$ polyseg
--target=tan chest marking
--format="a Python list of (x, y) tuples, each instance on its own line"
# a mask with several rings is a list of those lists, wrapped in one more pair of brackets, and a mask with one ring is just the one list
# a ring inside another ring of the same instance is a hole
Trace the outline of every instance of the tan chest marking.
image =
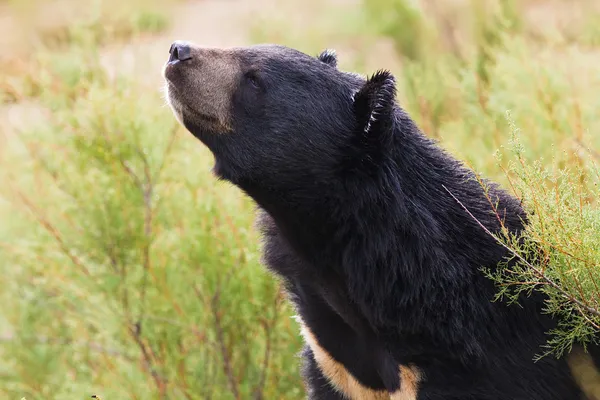
[(416, 367), (399, 365), (399, 374), (401, 382), (401, 388), (392, 394), (385, 390), (375, 390), (365, 387), (352, 376), (341, 363), (337, 362), (327, 351), (320, 346), (313, 334), (300, 318), (297, 318), (301, 328), (301, 333), (305, 341), (311, 349), (316, 361), (324, 375), (337, 391), (345, 395), (348, 399), (355, 400), (416, 400), (418, 391), (418, 386), (420, 379), (420, 373)]
[(570, 367), (572, 375), (575, 380), (584, 394), (584, 399), (589, 400), (600, 400), (600, 373), (594, 364), (594, 362), (589, 354), (585, 353), (583, 349), (579, 348), (573, 348), (571, 352), (567, 357), (567, 361)]

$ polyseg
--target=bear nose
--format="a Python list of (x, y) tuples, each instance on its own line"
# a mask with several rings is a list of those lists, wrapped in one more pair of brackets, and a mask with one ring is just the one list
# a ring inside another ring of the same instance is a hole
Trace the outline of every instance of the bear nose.
[(169, 52), (170, 56), (169, 58), (169, 62), (182, 61), (190, 60), (192, 58), (190, 45), (188, 43), (181, 41), (176, 41), (172, 43)]

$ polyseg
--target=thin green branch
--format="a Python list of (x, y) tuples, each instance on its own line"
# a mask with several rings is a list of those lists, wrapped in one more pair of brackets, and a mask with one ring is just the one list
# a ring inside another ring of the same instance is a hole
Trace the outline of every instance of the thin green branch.
[(559, 292), (563, 298), (579, 307), (579, 308), (596, 317), (600, 317), (600, 311), (585, 304), (564, 290), (562, 287), (552, 280), (543, 272), (537, 268), (524, 258), (516, 251), (504, 243), (500, 240), (472, 214), (464, 204), (454, 196), (454, 195), (445, 185), (441, 185), (468, 214), (486, 233), (492, 237), (503, 247), (507, 250), (520, 261), (529, 268), (543, 281)]

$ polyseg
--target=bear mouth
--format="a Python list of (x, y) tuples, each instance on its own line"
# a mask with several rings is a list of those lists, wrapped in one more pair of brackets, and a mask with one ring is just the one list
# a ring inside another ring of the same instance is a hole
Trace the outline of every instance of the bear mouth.
[(164, 97), (167, 104), (171, 109), (177, 120), (182, 126), (187, 127), (190, 123), (196, 127), (202, 128), (204, 131), (217, 133), (220, 132), (227, 132), (231, 131), (231, 128), (223, 123), (219, 118), (200, 111), (187, 105), (182, 97), (179, 93), (177, 87), (167, 79), (163, 89), (164, 93)]

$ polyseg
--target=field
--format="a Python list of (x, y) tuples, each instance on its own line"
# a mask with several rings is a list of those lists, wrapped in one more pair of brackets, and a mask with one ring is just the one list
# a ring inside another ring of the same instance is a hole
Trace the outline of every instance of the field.
[(600, 267), (599, 211), (600, 113), (600, 2), (593, 0), (195, 0), (102, 0), (0, 0), (0, 349), (0, 397), (4, 399), (83, 399), (97, 393), (103, 399), (303, 399), (304, 393), (298, 371), (299, 334), (290, 309), (276, 281), (260, 264), (260, 241), (254, 226), (254, 204), (233, 187), (212, 177), (212, 155), (176, 123), (162, 96), (161, 69), (173, 39), (186, 39), (207, 46), (234, 46), (265, 42), (285, 44), (314, 55), (325, 48), (337, 49), (340, 68), (368, 74), (387, 67), (398, 77), (398, 99), (426, 133), (481, 174), (511, 188), (535, 214), (527, 242), (543, 246), (544, 262), (533, 271), (526, 265), (490, 276), (501, 284), (499, 294), (510, 296), (516, 290), (545, 290), (550, 296), (549, 311), (565, 317), (561, 330), (548, 335), (552, 349), (562, 352), (573, 342), (591, 340), (600, 330)]

